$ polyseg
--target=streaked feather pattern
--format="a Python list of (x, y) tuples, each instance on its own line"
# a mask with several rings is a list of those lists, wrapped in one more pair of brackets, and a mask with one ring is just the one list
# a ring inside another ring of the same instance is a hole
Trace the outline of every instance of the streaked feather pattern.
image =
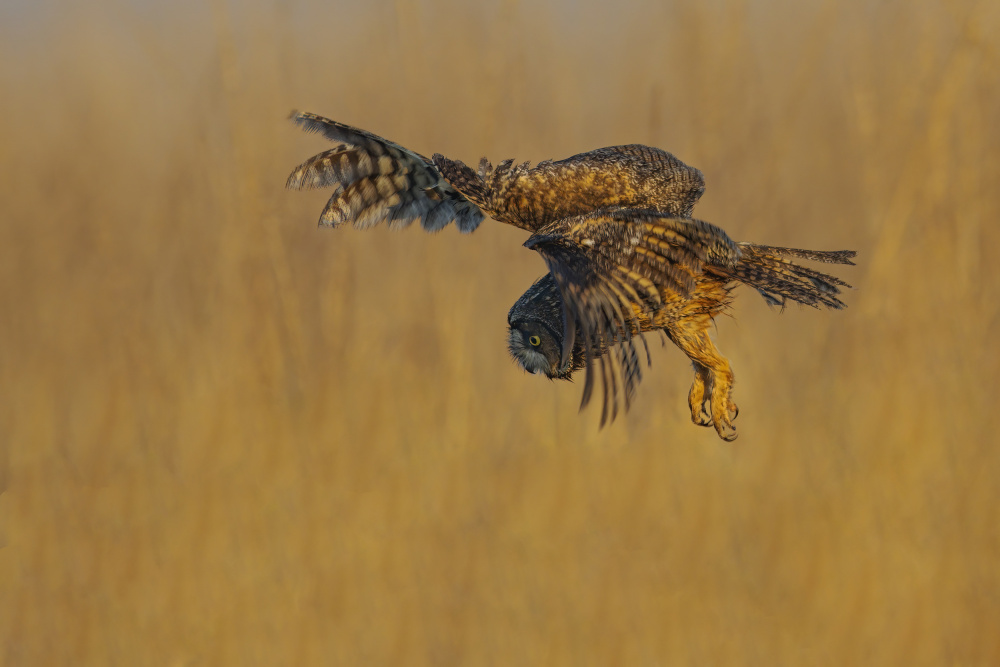
[(783, 307), (788, 299), (817, 308), (822, 305), (838, 310), (847, 307), (838, 297), (841, 293), (840, 287), (851, 288), (849, 284), (836, 277), (791, 262), (785, 257), (799, 257), (821, 262), (852, 265), (855, 251), (813, 251), (740, 243), (740, 260), (733, 268), (719, 272), (758, 290), (769, 304)]

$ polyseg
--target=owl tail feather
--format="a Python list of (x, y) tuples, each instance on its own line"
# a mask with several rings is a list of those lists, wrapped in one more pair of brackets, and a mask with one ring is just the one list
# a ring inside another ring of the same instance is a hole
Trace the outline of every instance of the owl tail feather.
[(726, 269), (726, 273), (734, 279), (756, 289), (770, 305), (784, 307), (788, 299), (817, 308), (822, 305), (839, 310), (847, 306), (837, 296), (841, 294), (841, 287), (851, 289), (849, 284), (834, 276), (817, 271), (793, 262), (789, 258), (796, 258), (835, 264), (855, 265), (851, 260), (856, 255), (856, 251), (814, 251), (739, 243), (740, 258), (735, 267)]

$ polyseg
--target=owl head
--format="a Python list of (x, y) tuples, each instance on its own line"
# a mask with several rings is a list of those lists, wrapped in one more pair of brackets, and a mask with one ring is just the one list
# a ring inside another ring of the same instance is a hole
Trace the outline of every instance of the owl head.
[(535, 282), (519, 299), (508, 313), (508, 347), (513, 358), (527, 371), (534, 374), (541, 373), (552, 379), (571, 379), (572, 374), (584, 366), (585, 357), (582, 345), (575, 345), (568, 363), (563, 366), (561, 361), (564, 336), (562, 303), (558, 287), (550, 273)]

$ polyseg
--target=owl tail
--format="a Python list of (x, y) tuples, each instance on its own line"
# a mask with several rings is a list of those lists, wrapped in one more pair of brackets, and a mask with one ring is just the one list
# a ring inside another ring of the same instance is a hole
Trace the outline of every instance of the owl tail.
[(851, 289), (850, 285), (836, 277), (806, 267), (793, 262), (788, 258), (797, 258), (834, 264), (855, 265), (851, 260), (856, 255), (856, 251), (814, 251), (739, 243), (741, 256), (735, 267), (727, 270), (727, 274), (734, 279), (756, 289), (770, 305), (783, 306), (790, 300), (815, 307), (823, 305), (831, 308), (840, 309), (847, 307), (838, 297), (841, 292), (841, 287)]

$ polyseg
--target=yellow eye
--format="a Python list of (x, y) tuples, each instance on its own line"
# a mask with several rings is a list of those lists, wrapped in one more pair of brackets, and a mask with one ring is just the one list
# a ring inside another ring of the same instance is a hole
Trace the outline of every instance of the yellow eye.
[(534, 335), (529, 337), (529, 343), (533, 346), (539, 346), (541, 341), (540, 342), (540, 337), (536, 335)]

